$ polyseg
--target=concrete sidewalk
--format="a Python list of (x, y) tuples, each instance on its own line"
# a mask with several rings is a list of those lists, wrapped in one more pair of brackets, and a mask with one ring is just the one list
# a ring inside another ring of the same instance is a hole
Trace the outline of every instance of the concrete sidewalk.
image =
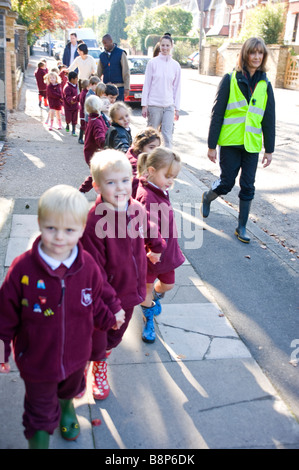
[[(237, 213), (221, 200), (214, 201), (212, 218), (203, 222), (198, 214), (199, 204), (205, 186), (185, 168), (181, 172), (171, 193), (171, 197), (180, 225), (180, 243), (187, 260), (176, 272), (176, 284), (174, 289), (166, 295), (162, 303), (163, 311), (156, 319), (157, 340), (154, 344), (144, 344), (141, 339), (143, 322), (140, 308), (136, 307), (132, 320), (121, 344), (111, 355), (108, 361), (108, 370), (111, 393), (105, 401), (96, 401), (92, 398), (89, 373), (87, 391), (84, 397), (75, 401), (82, 432), (76, 442), (69, 443), (63, 440), (57, 430), (51, 438), (50, 449), (276, 449), (299, 449), (299, 425), (291, 406), (285, 402), (264, 373), (229, 320), (229, 313), (219, 306), (222, 301), (221, 287), (216, 295), (212, 284), (199, 275), (196, 266), (196, 254), (200, 257), (207, 271), (217, 277), (218, 259), (222, 256), (221, 268), (229, 279), (239, 260), (233, 257), (234, 252), (242, 250), (244, 260), (249, 249), (229, 235), (236, 222)], [(57, 140), (43, 131), (40, 138), (36, 132), (41, 123), (36, 116), (34, 126), (22, 133), (26, 116), (19, 112), (11, 135), (14, 160), (8, 158), (2, 173), (4, 183), (0, 201), (1, 207), (0, 257), (2, 278), (15, 256), (29, 247), (38, 232), (36, 218), (37, 202), (50, 172), (53, 184), (65, 182), (65, 169), (73, 163), (80, 175), (69, 173), (70, 183), (77, 187), (87, 174), (85, 166), (75, 162), (77, 153), (83, 149), (68, 136), (57, 132), (62, 150), (58, 150)], [(0, 449), (27, 449), (27, 442), (23, 435), (22, 420), (24, 388), (15, 365), (11, 359), (12, 373), (0, 376), (0, 422)], [(251, 250), (261, 258), (267, 254), (258, 246), (269, 242), (270, 237), (249, 222), (249, 229), (254, 239)], [(271, 268), (282, 274), (281, 258), (286, 255), (285, 264), (293, 265), (280, 246), (273, 245), (271, 252)], [(20, 162), (25, 183), (25, 195), (19, 193), (9, 181)], [(32, 166), (40, 140), (47, 142), (38, 166)], [(258, 283), (263, 273), (257, 269), (253, 274), (253, 280)], [(34, 111), (36, 103), (32, 100), (25, 109)], [(26, 161), (18, 151), (19, 147), (30, 157)], [(101, 425), (93, 426), (94, 419), (101, 419)], [(219, 240), (218, 246), (212, 244), (214, 235)], [(36, 95), (28, 93), (26, 98), (34, 100)], [(91, 201), (96, 195), (91, 192), (88, 196)], [(58, 163), (63, 154), (63, 167)], [(51, 157), (51, 168), (47, 159)]]

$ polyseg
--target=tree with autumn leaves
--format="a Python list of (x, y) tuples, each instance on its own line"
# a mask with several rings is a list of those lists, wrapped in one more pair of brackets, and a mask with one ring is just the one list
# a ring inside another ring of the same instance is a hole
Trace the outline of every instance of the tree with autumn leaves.
[(28, 44), (33, 44), (36, 38), (42, 35), (47, 31), (53, 32), (57, 29), (63, 29), (72, 28), (78, 20), (78, 16), (74, 9), (68, 2), (61, 0), (12, 0), (12, 10), (16, 11), (19, 15), (18, 20), (19, 23), (25, 25), (28, 29)]

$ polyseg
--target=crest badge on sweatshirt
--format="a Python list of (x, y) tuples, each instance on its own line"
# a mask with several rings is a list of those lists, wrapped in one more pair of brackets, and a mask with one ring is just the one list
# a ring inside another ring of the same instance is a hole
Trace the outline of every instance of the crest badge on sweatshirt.
[(92, 302), (92, 289), (90, 288), (86, 288), (81, 290), (81, 304), (84, 306), (89, 306)]

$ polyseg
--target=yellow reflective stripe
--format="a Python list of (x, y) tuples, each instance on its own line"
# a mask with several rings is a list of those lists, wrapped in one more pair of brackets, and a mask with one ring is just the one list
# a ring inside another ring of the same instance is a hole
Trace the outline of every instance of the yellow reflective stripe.
[(248, 104), (246, 100), (242, 100), (240, 101), (229, 103), (228, 104), (226, 110), (228, 110), (235, 109), (240, 107), (247, 106), (247, 104)]
[(235, 124), (244, 123), (246, 119), (246, 116), (242, 116), (244, 117), (227, 118), (224, 118), (223, 123), (225, 125)]
[(261, 128), (257, 128), (252, 126), (246, 126), (245, 130), (246, 132), (250, 132), (254, 134), (260, 134), (262, 133), (262, 129)]
[(258, 108), (254, 106), (249, 106), (249, 112), (263, 116), (264, 114), (264, 110), (260, 108)]

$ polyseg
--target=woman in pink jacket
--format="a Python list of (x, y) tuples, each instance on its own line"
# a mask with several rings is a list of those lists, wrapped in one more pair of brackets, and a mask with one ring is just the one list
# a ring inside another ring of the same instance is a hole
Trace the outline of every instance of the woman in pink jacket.
[(148, 118), (147, 125), (159, 129), (160, 125), (165, 147), (172, 148), (172, 140), (174, 120), (178, 120), (179, 116), (181, 87), (181, 69), (179, 63), (171, 58), (171, 51), (173, 46), (173, 42), (170, 34), (165, 34), (160, 41), (160, 52), (158, 56), (150, 60), (147, 65), (142, 95), (142, 114), (144, 118)]

